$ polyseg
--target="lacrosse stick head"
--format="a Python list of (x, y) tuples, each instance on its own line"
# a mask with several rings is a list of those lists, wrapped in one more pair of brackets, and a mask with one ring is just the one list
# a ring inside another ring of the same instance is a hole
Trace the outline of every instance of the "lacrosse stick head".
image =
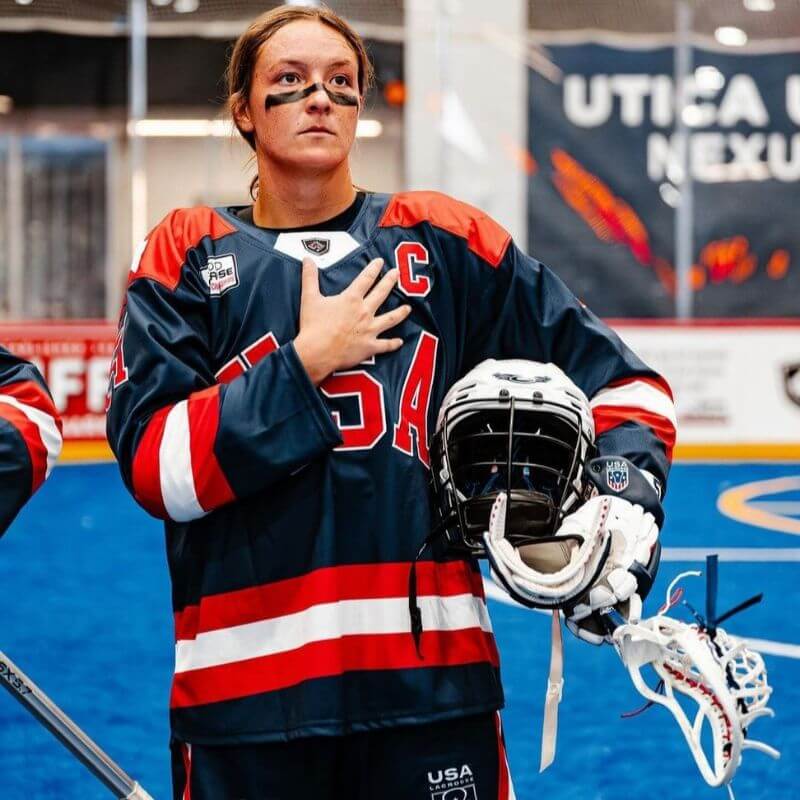
[[(763, 659), (742, 641), (718, 628), (712, 636), (707, 629), (660, 614), (637, 623), (620, 625), (613, 633), (613, 639), (636, 688), (647, 700), (666, 707), (677, 721), (701, 774), (708, 784), (715, 787), (730, 784), (740, 764), (743, 750), (753, 747), (777, 758), (778, 754), (772, 747), (747, 739), (748, 727), (757, 717), (773, 714), (767, 705), (771, 692)], [(663, 695), (647, 685), (641, 670), (649, 664), (663, 682)], [(710, 730), (710, 754), (703, 738), (705, 730)], [(692, 720), (684, 708), (696, 704)]]

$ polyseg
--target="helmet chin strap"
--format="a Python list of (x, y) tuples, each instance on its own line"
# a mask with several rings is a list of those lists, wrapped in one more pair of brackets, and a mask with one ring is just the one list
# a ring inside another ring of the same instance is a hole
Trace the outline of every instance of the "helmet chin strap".
[(314, 83), (303, 89), (290, 92), (273, 94), (268, 94), (265, 99), (265, 109), (268, 110), (272, 107), (276, 106), (300, 101), (320, 90), (324, 91), (332, 102), (338, 105), (355, 107), (359, 107), (359, 100), (357, 96), (343, 92), (335, 92), (329, 89), (321, 83)]
[(542, 736), (540, 760), (540, 774), (551, 765), (555, 757), (558, 721), (558, 707), (562, 698), (564, 684), (563, 673), (563, 644), (559, 610), (555, 608), (552, 612), (550, 663), (544, 709), (542, 728)]

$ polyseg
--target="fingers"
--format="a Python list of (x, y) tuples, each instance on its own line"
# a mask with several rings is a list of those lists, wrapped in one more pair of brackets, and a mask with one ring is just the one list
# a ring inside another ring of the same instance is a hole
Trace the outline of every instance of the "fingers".
[(358, 294), (362, 299), (367, 293), (377, 279), (385, 261), (381, 258), (376, 258), (371, 261), (352, 282), (346, 291), (351, 291)]
[(411, 305), (403, 305), (389, 312), (376, 316), (371, 327), (373, 332), (377, 335), (401, 323), (411, 312)]
[(578, 625), (573, 621), (567, 618), (566, 624), (569, 631), (578, 638), (591, 644), (598, 646), (603, 644), (606, 640), (606, 636), (595, 629), (589, 629)]
[(364, 304), (373, 315), (387, 298), (396, 284), (399, 276), (399, 270), (393, 269), (388, 271), (367, 295), (364, 299)]
[(312, 296), (320, 294), (319, 287), (319, 280), (318, 269), (314, 261), (307, 257), (302, 260), (301, 290), (304, 297)]
[(401, 348), (404, 342), (402, 338), (392, 338), (390, 339), (376, 339), (374, 348), (375, 354), (387, 353), (395, 351)]

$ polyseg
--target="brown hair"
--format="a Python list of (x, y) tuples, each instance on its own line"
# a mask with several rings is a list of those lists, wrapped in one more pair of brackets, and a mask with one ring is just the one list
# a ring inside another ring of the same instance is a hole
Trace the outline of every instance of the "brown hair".
[[(356, 55), (358, 66), (358, 89), (362, 99), (374, 81), (374, 72), (361, 37), (345, 20), (327, 7), (310, 7), (283, 5), (267, 12), (255, 19), (236, 41), (226, 71), (226, 79), (228, 95), (227, 105), (238, 131), (255, 152), (255, 133), (241, 130), (236, 121), (235, 111), (248, 99), (252, 82), (252, 75), (261, 46), (282, 27), (292, 22), (310, 20), (329, 26), (341, 34)], [(251, 184), (250, 191), (253, 198), (258, 179), (257, 175)]]

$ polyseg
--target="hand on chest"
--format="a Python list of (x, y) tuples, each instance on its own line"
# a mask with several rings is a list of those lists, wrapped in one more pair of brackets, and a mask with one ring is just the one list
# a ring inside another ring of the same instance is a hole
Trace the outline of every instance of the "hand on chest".
[[(319, 292), (330, 297), (348, 288), (370, 258), (380, 255), (385, 261), (383, 272), (398, 268), (398, 282), (379, 310), (383, 313), (410, 303), (413, 313), (390, 333), (405, 340), (397, 352), (376, 355), (348, 369), (333, 372), (319, 388), (344, 439), (338, 451), (365, 451), (386, 445), (428, 465), (428, 430), (432, 399), (440, 393), (435, 390), (441, 334), (429, 304), (435, 283), (429, 251), (421, 242), (401, 241), (388, 249), (370, 247), (347, 253), (354, 242), (348, 233), (280, 234), (276, 243), (282, 246), (282, 256), (258, 259), (239, 257), (235, 277), (226, 277), (236, 288), (225, 292), (224, 302), (213, 309), (219, 367), (215, 371), (217, 380), (228, 384), (297, 336), (301, 295), (299, 259), (313, 255), (319, 266)], [(232, 267), (221, 254), (214, 259)]]

